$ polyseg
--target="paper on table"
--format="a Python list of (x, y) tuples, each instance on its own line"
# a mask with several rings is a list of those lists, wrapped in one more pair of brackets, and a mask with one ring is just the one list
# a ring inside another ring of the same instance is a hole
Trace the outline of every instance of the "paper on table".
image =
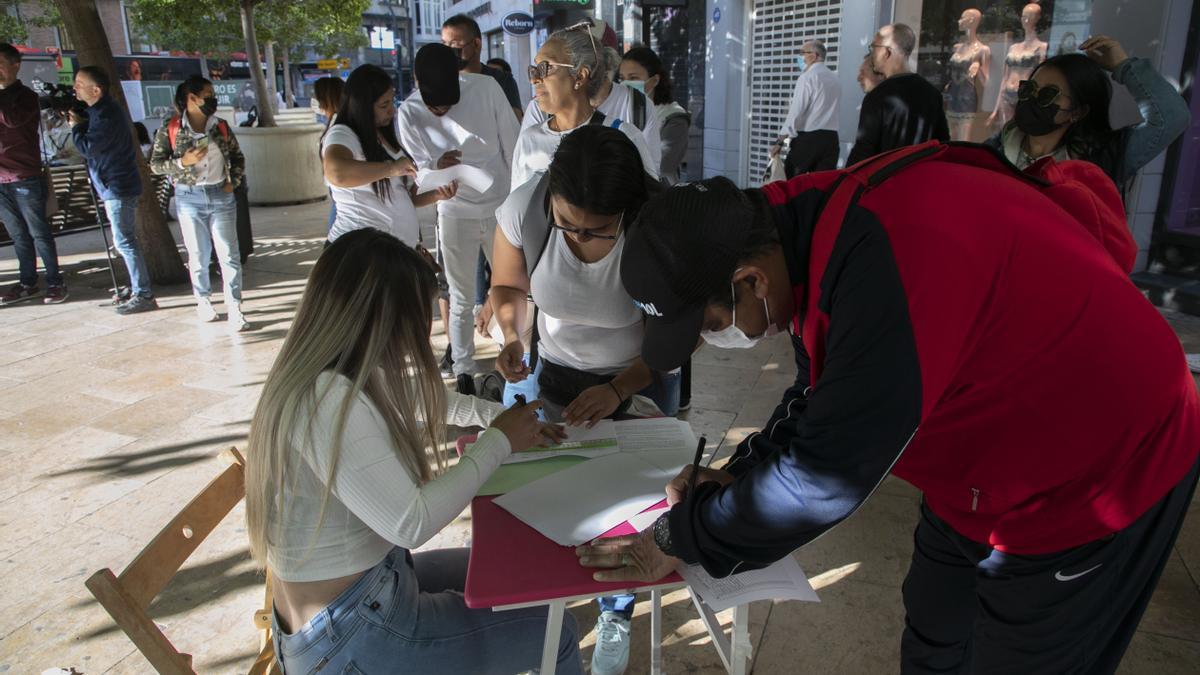
[(691, 460), (692, 450), (682, 447), (674, 450), (634, 453), (621, 452), (593, 459), (537, 480), (495, 499), (495, 503), (560, 545), (573, 546), (589, 541), (636, 515), (663, 498), (665, 485)]
[(418, 189), (423, 192), (447, 185), (454, 181), (458, 180), (461, 186), (466, 186), (480, 193), (486, 192), (492, 185), (494, 179), (480, 168), (468, 165), (460, 164), (443, 169), (423, 169), (418, 172), (416, 178)]
[(590, 429), (583, 427), (566, 427), (567, 441), (561, 444), (541, 449), (529, 450), (510, 454), (502, 463), (511, 464), (567, 455), (585, 457), (598, 457), (618, 452), (622, 449), (618, 441), (618, 434), (615, 427), (617, 423), (610, 420), (603, 420)]
[(661, 515), (669, 510), (669, 506), (664, 508), (655, 509), (643, 512), (629, 518), (628, 521), (633, 528), (638, 532), (642, 532), (653, 524)]
[(641, 452), (683, 448), (694, 448), (696, 441), (688, 423), (672, 418), (656, 419), (615, 421), (603, 420), (590, 429), (583, 427), (566, 427), (567, 441), (562, 444), (546, 448), (513, 453), (504, 460), (505, 465), (567, 455), (592, 458), (600, 457), (620, 452)]
[(753, 601), (769, 599), (820, 602), (818, 597), (799, 565), (789, 554), (779, 561), (763, 569), (746, 571), (718, 579), (711, 576), (700, 565), (681, 565), (677, 571), (708, 607), (717, 612)]
[(565, 455), (535, 461), (503, 465), (497, 469), (478, 491), (477, 495), (481, 496), (500, 495), (513, 491), (533, 481), (586, 461), (587, 458)]
[(653, 418), (647, 419), (630, 420), (613, 423), (617, 439), (623, 452), (637, 452), (685, 448), (695, 451), (696, 439), (688, 423), (674, 418)]

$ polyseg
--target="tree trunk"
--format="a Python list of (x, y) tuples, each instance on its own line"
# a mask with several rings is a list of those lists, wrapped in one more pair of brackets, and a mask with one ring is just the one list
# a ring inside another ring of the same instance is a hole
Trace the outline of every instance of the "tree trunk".
[(254, 22), (254, 5), (257, 0), (240, 0), (241, 21), (246, 45), (247, 58), (258, 106), (258, 125), (262, 127), (274, 127), (276, 124), (263, 71), (263, 65), (260, 57)]
[(290, 64), (290, 46), (286, 45), (282, 45), (283, 72), (284, 88), (284, 99), (288, 107), (294, 106), (294, 98), (293, 83), (291, 79)]
[[(142, 153), (137, 152), (137, 161), (142, 183), (142, 194), (138, 203), (136, 223), (136, 235), (147, 265), (152, 282), (156, 284), (174, 284), (188, 281), (188, 276), (177, 245), (158, 205), (149, 167)], [(128, 110), (107, 36), (94, 0), (55, 0), (65, 28), (75, 43), (76, 55), (81, 66), (93, 65), (100, 67), (112, 75), (113, 85), (109, 93), (121, 106)], [(134, 133), (131, 119), (129, 132)]]
[(274, 42), (268, 41), (263, 45), (266, 68), (265, 76), (268, 87), (268, 92), (273, 110), (276, 114), (280, 111), (277, 102), (278, 96), (278, 91), (276, 77)]

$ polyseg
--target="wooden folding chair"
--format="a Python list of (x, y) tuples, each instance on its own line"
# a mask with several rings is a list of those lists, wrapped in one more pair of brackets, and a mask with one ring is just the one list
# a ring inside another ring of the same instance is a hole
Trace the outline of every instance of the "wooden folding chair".
[[(156, 670), (167, 675), (193, 674), (192, 656), (179, 652), (147, 614), (147, 609), (194, 551), (245, 495), (245, 459), (236, 448), (231, 447), (220, 455), (229, 465), (177, 514), (118, 576), (107, 568), (97, 571), (85, 582), (88, 589)], [(260, 651), (250, 671), (251, 675), (279, 674), (270, 637), (272, 604), (271, 577), (267, 574), (264, 605), (254, 613), (253, 621), (260, 631)]]

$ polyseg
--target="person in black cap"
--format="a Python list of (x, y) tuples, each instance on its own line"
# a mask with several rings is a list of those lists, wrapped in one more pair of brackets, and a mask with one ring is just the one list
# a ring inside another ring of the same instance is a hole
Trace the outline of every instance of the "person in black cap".
[[(924, 491), (911, 566), (903, 587), (906, 621), (901, 643), (901, 672), (1114, 672), (1170, 555), (1200, 472), (1200, 399), (1176, 334), (1127, 277), (1136, 255), (1119, 194), (1100, 170), (1087, 162), (1043, 162), (1024, 175), (985, 147), (931, 143), (890, 152), (847, 171), (814, 173), (744, 192), (723, 177), (675, 187), (647, 203), (627, 237), (621, 271), (626, 289), (647, 314), (642, 357), (650, 368), (668, 370), (687, 360), (700, 338), (716, 346), (743, 348), (784, 329), (790, 329), (798, 375), (761, 432), (749, 435), (722, 469), (701, 469), (694, 485), (689, 466), (666, 487), (671, 509), (642, 534), (578, 548), (583, 566), (602, 568), (598, 581), (657, 580), (683, 560), (718, 578), (771, 564), (848, 518), (891, 472)], [(988, 203), (978, 217), (963, 220), (961, 212)]]
[(439, 202), (438, 246), (449, 286), (450, 297), (449, 338), (454, 373), (461, 393), (474, 393), (474, 315), (476, 295), (476, 265), (481, 246), (489, 256), (496, 225), (495, 213), (509, 193), (512, 159), (519, 126), (500, 87), (492, 77), (459, 71), (457, 54), (443, 44), (427, 44), (418, 51), (413, 65), (419, 89), (408, 97), (398, 110), (398, 130), (402, 144), (420, 170), (446, 169), (461, 163), (481, 170), (491, 178), (492, 184), (483, 191), (462, 183), (454, 198)]

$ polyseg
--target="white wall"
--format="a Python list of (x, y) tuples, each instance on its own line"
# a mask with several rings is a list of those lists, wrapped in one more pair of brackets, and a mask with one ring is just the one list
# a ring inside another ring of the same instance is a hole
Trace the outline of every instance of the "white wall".
[[(742, 157), (746, 128), (744, 121), (743, 100), (746, 90), (745, 78), (748, 47), (745, 43), (747, 23), (750, 11), (750, 0), (710, 0), (706, 3), (708, 34), (706, 38), (706, 60), (708, 75), (705, 90), (703, 177), (725, 176), (739, 182), (745, 163)], [(719, 8), (721, 13), (719, 22), (713, 23), (714, 11)]]

